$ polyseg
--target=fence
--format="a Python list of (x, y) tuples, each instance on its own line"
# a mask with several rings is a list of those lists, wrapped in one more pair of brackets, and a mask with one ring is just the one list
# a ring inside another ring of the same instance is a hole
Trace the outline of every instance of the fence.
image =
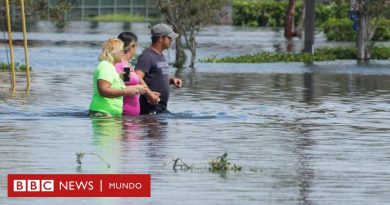
[[(98, 16), (106, 14), (113, 14), (126, 13), (140, 15), (145, 16), (146, 18), (158, 16), (158, 12), (156, 8), (152, 3), (154, 1), (144, 0), (66, 0), (71, 3), (73, 9), (65, 14), (66, 18), (69, 20), (85, 20), (90, 17)], [(49, 5), (54, 6), (59, 0), (47, 0)], [(32, 3), (39, 0), (31, 0), (31, 4)]]

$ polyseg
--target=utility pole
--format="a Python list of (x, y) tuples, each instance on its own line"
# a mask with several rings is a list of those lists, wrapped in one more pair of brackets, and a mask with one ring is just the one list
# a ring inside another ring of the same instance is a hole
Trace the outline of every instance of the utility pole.
[(313, 54), (314, 52), (314, 44), (315, 24), (315, 1), (317, 0), (305, 0), (304, 2), (306, 7), (305, 12), (305, 20), (304, 24), (305, 28), (304, 49), (304, 52)]

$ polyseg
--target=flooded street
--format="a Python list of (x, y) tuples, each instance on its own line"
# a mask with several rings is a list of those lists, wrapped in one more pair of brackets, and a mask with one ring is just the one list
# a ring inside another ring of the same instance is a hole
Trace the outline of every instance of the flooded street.
[[(29, 95), (24, 92), (23, 72), (18, 74), (18, 91), (14, 97), (7, 96), (9, 85), (9, 73), (0, 73), (0, 204), (102, 204), (106, 205), (133, 204), (311, 204), (387, 204), (390, 199), (390, 100), (390, 61), (374, 61), (367, 65), (358, 65), (353, 61), (324, 62), (307, 65), (299, 63), (247, 64), (212, 64), (198, 63), (196, 69), (170, 70), (183, 78), (184, 84), (180, 90), (172, 87), (169, 108), (172, 114), (167, 115), (97, 119), (87, 117), (87, 111), (92, 95), (92, 74), (96, 65), (101, 42), (118, 32), (114, 29), (107, 29), (108, 33), (93, 34), (89, 36), (84, 33), (54, 33), (44, 36), (35, 35), (35, 42), (30, 49), (32, 72), (32, 85)], [(7, 198), (7, 176), (11, 173), (147, 173), (152, 175), (152, 198)], [(200, 58), (219, 52), (223, 55), (235, 55), (248, 50), (274, 48), (272, 42), (259, 47), (248, 42), (258, 34), (256, 30), (242, 31), (243, 41), (221, 45), (209, 27), (200, 37)], [(241, 172), (213, 173), (203, 168), (208, 166), (207, 162), (227, 152), (230, 162), (243, 166)], [(199, 169), (185, 171), (172, 169), (172, 159), (179, 158)], [(110, 164), (110, 168), (95, 156), (86, 155), (80, 168), (76, 162), (76, 153), (80, 151), (99, 155)], [(140, 49), (148, 44), (147, 28), (140, 27)], [(22, 62), (22, 47), (16, 47), (16, 57)], [(174, 61), (174, 51), (170, 51), (170, 60)], [(0, 55), (0, 61), (6, 62), (5, 55)]]

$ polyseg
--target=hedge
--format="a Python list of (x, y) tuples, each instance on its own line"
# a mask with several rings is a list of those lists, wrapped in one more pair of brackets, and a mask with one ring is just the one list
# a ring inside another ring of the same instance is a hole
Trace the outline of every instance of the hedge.
[[(262, 0), (263, 1), (249, 0), (234, 0), (233, 3), (233, 21), (234, 25), (241, 26), (261, 26), (280, 27), (284, 26), (286, 11), (288, 7), (288, 1)], [(316, 22), (318, 26), (319, 26), (330, 18), (333, 17), (340, 18), (348, 16), (349, 9), (349, 5), (336, 5), (334, 2), (329, 4), (317, 4), (316, 9)], [(295, 18), (297, 24), (300, 18), (302, 11), (302, 2), (298, 1), (296, 5)]]
[[(11, 71), (10, 65), (6, 63), (2, 62), (0, 62), (0, 72), (6, 72)], [(15, 63), (15, 71), (19, 72), (22, 71), (26, 71), (26, 66), (23, 64)], [(30, 65), (30, 70), (32, 69)]]
[[(322, 26), (322, 30), (323, 30), (327, 39), (331, 41), (355, 41), (357, 37), (357, 33), (352, 27), (353, 22), (350, 19), (346, 18), (340, 19), (334, 18), (330, 18), (329, 20), (325, 22)], [(377, 41), (386, 41), (390, 40), (390, 20), (388, 19), (382, 19), (378, 21), (378, 26), (375, 32), (372, 40)]]
[[(357, 59), (357, 52), (356, 48), (344, 48), (338, 47), (336, 48), (321, 48), (316, 50), (314, 55), (309, 54), (305, 53), (269, 52), (265, 52), (253, 54), (244, 55), (235, 57), (230, 57), (218, 58), (215, 56), (203, 59), (201, 62), (210, 63), (259, 63), (282, 62), (302, 62), (325, 61), (340, 60), (353, 59)], [(384, 60), (390, 60), (390, 47), (379, 46), (377, 47), (373, 47), (371, 51), (371, 59)]]

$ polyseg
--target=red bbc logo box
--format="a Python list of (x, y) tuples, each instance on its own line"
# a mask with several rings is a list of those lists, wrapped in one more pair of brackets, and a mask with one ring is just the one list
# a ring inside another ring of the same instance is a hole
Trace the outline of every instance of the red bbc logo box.
[(8, 197), (151, 197), (151, 178), (150, 174), (8, 174)]

